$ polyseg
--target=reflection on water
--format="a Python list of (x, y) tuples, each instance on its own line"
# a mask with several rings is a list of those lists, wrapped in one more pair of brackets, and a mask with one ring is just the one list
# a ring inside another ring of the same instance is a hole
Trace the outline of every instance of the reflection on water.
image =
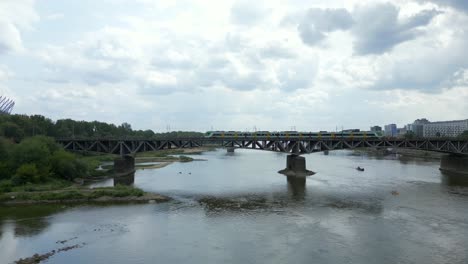
[(449, 186), (457, 186), (468, 187), (468, 175), (464, 174), (460, 174), (447, 172), (441, 171), (441, 175), (442, 183)]
[(287, 181), (288, 193), (292, 199), (296, 200), (297, 201), (304, 200), (306, 193), (306, 178), (301, 178), (289, 176), (287, 176)]
[[(131, 178), (106, 181), (100, 184), (112, 185), (120, 180), (143, 189), (168, 195), (176, 199), (170, 202), (159, 204), (104, 206), (79, 206), (67, 209), (45, 210), (5, 211), (0, 207), (1, 234), (0, 254), (6, 263), (37, 253), (48, 252), (58, 247), (55, 241), (78, 237), (72, 243), (87, 243), (83, 248), (54, 255), (47, 263), (151, 263), (157, 260), (162, 263), (313, 263), (468, 263), (468, 231), (468, 186), (463, 178), (441, 175), (438, 161), (411, 159), (400, 160), (396, 155), (376, 158), (347, 151), (330, 151), (328, 155), (316, 154), (306, 155), (308, 169), (318, 173), (303, 180), (286, 177), (277, 173), (286, 163), (286, 154), (236, 149), (233, 154), (222, 150), (205, 153), (198, 157), (207, 160), (187, 163), (174, 163), (164, 168), (139, 170)], [(355, 171), (357, 166), (365, 167), (365, 172)]]
[(32, 236), (36, 235), (40, 233), (49, 226), (48, 217), (53, 214), (63, 211), (65, 207), (61, 205), (43, 205), (39, 206), (0, 206), (0, 226), (2, 231), (6, 228), (10, 229), (14, 231), (14, 236)]

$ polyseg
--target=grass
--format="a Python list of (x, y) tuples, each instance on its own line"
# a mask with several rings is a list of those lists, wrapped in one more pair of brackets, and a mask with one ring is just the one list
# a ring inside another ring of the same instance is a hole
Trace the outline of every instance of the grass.
[(11, 196), (15, 196), (14, 200), (29, 201), (56, 201), (79, 200), (91, 200), (96, 199), (102, 197), (142, 197), (145, 193), (141, 189), (129, 186), (118, 185), (114, 187), (106, 187), (91, 189), (76, 188), (42, 192), (20, 192), (8, 193), (0, 194), (0, 201), (8, 201), (12, 200)]
[(97, 188), (93, 189), (93, 190), (89, 196), (91, 198), (97, 198), (105, 196), (112, 197), (124, 197), (133, 196), (140, 197), (144, 195), (144, 193), (141, 189), (133, 187), (121, 185), (118, 185), (114, 187), (107, 187)]
[(0, 193), (9, 192), (37, 192), (50, 191), (59, 189), (63, 189), (69, 187), (73, 185), (73, 183), (69, 181), (58, 179), (50, 179), (44, 183), (35, 183), (37, 184), (28, 183), (24, 185), (14, 186), (10, 180), (6, 180), (0, 181)]
[(182, 156), (179, 156), (180, 163), (181, 162), (189, 162), (193, 161), (193, 158), (181, 155)]

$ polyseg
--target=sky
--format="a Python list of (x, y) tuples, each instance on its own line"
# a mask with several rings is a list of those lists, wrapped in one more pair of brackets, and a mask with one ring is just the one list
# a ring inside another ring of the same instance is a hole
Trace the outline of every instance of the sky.
[(55, 120), (65, 118), (91, 121), (96, 120), (118, 124), (129, 122), (134, 129), (173, 130), (284, 130), (313, 131), (352, 128), (368, 129), (372, 125), (397, 124), (401, 127), (419, 118), (427, 118), (431, 121), (468, 119), (468, 1), (464, 0), (319, 0), (313, 1), (291, 0), (246, 1), (126, 0), (0, 0), (0, 94), (16, 100), (13, 113), (44, 115)]

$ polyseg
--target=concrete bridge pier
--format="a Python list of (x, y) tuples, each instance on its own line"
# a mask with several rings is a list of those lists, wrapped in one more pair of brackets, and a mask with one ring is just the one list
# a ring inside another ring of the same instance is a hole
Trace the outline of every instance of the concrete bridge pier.
[(135, 159), (134, 157), (129, 155), (125, 155), (114, 159), (114, 169), (116, 176), (118, 176), (124, 174), (129, 174), (135, 172)]
[(450, 155), (446, 155), (441, 158), (440, 166), (440, 170), (443, 172), (454, 173), (467, 176), (468, 178), (468, 157), (466, 156)]
[(129, 186), (134, 184), (135, 174), (136, 173), (132, 173), (122, 176), (114, 177), (114, 181), (113, 184), (114, 186), (121, 185), (125, 185)]
[(234, 147), (227, 147), (227, 152), (230, 153), (234, 153), (235, 149)]
[(315, 174), (314, 172), (306, 169), (306, 162), (305, 158), (300, 156), (296, 154), (292, 154), (287, 156), (286, 168), (282, 170), (278, 171), (278, 173), (285, 174), (288, 178), (288, 182), (294, 181), (296, 182), (301, 181), (305, 182), (306, 177)]
[(134, 183), (135, 165), (135, 160), (134, 156), (126, 155), (121, 157), (114, 159), (114, 173), (115, 171), (114, 180), (114, 186), (118, 184), (126, 185), (130, 185)]

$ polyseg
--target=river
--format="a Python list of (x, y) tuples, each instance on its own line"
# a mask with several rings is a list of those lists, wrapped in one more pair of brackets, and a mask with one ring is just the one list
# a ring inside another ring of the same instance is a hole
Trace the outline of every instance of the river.
[[(277, 173), (286, 163), (286, 154), (248, 150), (237, 150), (233, 154), (221, 149), (193, 156), (204, 160), (185, 163), (175, 163), (160, 169), (137, 170), (134, 185), (145, 190), (164, 194), (174, 198), (172, 202), (157, 204), (103, 205), (61, 205), (0, 207), (0, 263), (10, 263), (18, 259), (72, 245), (81, 247), (55, 254), (46, 263), (291, 263), (451, 263), (468, 263), (468, 185), (465, 180), (441, 174), (438, 161), (393, 156), (377, 157), (345, 151), (338, 151), (305, 155), (308, 169), (317, 172), (308, 178), (305, 186), (288, 184), (285, 177)], [(358, 166), (365, 167), (364, 173), (354, 169)], [(112, 180), (99, 185), (112, 185)]]

